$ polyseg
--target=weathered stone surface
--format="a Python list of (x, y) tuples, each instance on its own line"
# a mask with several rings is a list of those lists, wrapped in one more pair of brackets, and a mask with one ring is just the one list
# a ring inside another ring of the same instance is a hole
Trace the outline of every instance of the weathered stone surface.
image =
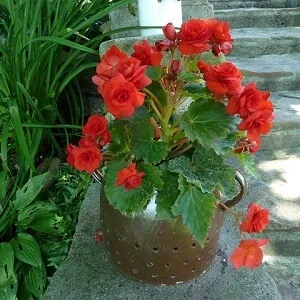
[(99, 201), (100, 187), (96, 184), (91, 186), (82, 206), (74, 239), (68, 258), (64, 265), (56, 272), (44, 297), (45, 300), (59, 299), (64, 300), (115, 300), (119, 299), (126, 300), (177, 300), (187, 299), (227, 300), (231, 299), (266, 300), (277, 300), (282, 299), (273, 280), (262, 268), (251, 271), (244, 269), (236, 272), (228, 263), (228, 255), (236, 245), (238, 239), (233, 219), (227, 216), (221, 234), (220, 247), (216, 261), (203, 276), (189, 283), (171, 287), (165, 287), (151, 286), (133, 281), (123, 276), (109, 263), (108, 256), (102, 245), (95, 242), (93, 238), (94, 231), (99, 228)]
[(296, 27), (300, 25), (300, 8), (264, 8), (266, 9), (258, 8), (248, 8), (243, 9), (231, 9), (219, 10), (215, 11), (215, 16), (219, 19), (224, 20), (230, 23), (231, 28), (266, 28), (270, 27), (274, 28), (290, 26), (294, 26)]
[[(191, 18), (208, 18), (213, 16), (213, 6), (206, 0), (181, 0), (182, 2), (183, 18), (183, 22)], [(134, 0), (133, 5), (135, 12), (135, 17), (129, 12), (128, 8), (124, 8), (115, 11), (110, 14), (111, 29), (117, 29), (125, 27), (138, 26), (139, 24), (138, 11), (137, 2)], [(137, 30), (116, 34), (112, 37), (116, 38), (129, 37), (140, 36), (140, 32)], [(160, 24), (163, 26), (164, 24)]]
[(247, 195), (240, 204), (239, 208), (243, 209), (247, 207), (250, 202), (257, 202), (270, 210), (271, 220), (269, 228), (272, 230), (300, 230), (300, 190), (299, 186), (300, 170), (300, 147), (295, 154), (284, 153), (284, 151), (263, 152), (256, 154), (257, 168), (260, 176), (259, 180), (248, 178), (249, 186), (249, 191)]
[(230, 53), (231, 56), (236, 56), (248, 58), (256, 57), (261, 55), (274, 54), (278, 54), (295, 53), (299, 52), (300, 48), (300, 31), (298, 27), (282, 27), (280, 28), (247, 28), (233, 29), (232, 34), (234, 41), (233, 47)]
[(278, 8), (291, 7), (295, 7), (294, 4), (290, 1), (299, 1), (297, 0), (287, 0), (289, 1), (283, 0), (254, 0), (250, 1), (248, 0), (244, 1), (238, 0), (210, 0), (210, 2), (214, 5), (214, 9), (216, 10), (223, 9), (244, 8), (258, 7), (263, 8), (277, 7)]
[(299, 88), (300, 74), (300, 67), (299, 63), (300, 59), (300, 53), (294, 53), (292, 54), (280, 54), (282, 55), (273, 54), (265, 55), (253, 58), (229, 57), (229, 60), (235, 63), (235, 64), (242, 72), (245, 76), (244, 83), (256, 82), (260, 88), (269, 90), (273, 92), (289, 90), (294, 90)]

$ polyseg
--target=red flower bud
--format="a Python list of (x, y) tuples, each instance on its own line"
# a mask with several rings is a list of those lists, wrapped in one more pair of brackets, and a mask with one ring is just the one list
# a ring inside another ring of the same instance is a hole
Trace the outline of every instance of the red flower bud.
[(172, 23), (168, 23), (166, 26), (162, 27), (163, 32), (167, 39), (171, 41), (175, 41), (177, 36), (177, 35), (174, 25)]
[(158, 40), (155, 44), (157, 51), (167, 51), (171, 50), (174, 45), (175, 44), (171, 41), (167, 40)]
[(179, 60), (173, 60), (171, 64), (171, 70), (173, 74), (177, 75), (179, 73), (180, 69), (180, 64)]

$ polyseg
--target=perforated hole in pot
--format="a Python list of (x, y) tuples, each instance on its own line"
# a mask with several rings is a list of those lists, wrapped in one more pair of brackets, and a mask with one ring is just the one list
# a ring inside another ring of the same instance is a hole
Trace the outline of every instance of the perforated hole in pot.
[(153, 247), (153, 252), (157, 253), (159, 251), (157, 247)]
[(195, 272), (196, 270), (196, 268), (192, 268), (192, 270), (190, 271)]
[(195, 243), (194, 242), (191, 246), (192, 248), (196, 248), (197, 244)]
[(189, 261), (187, 259), (184, 263), (184, 265), (188, 265), (189, 263)]
[(171, 279), (175, 279), (177, 277), (175, 275), (171, 275), (170, 277)]
[(174, 247), (173, 250), (173, 252), (178, 252), (179, 248), (178, 250), (178, 247)]
[(152, 274), (152, 278), (157, 278), (159, 276), (156, 274)]
[(135, 262), (135, 259), (132, 257), (130, 257), (130, 260), (131, 262)]
[(147, 262), (147, 266), (150, 267), (154, 266), (153, 265), (153, 263), (151, 262)]
[(139, 244), (135, 244), (134, 248), (137, 249), (141, 248), (140, 247), (140, 245)]
[(171, 264), (170, 263), (166, 263), (165, 266), (166, 268), (170, 268), (171, 266)]

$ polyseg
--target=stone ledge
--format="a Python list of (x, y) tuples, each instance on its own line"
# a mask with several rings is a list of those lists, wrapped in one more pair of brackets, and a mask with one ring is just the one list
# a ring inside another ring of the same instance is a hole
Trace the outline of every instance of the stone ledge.
[(95, 230), (99, 229), (99, 199), (100, 189), (98, 184), (93, 184), (90, 188), (82, 206), (74, 239), (69, 255), (65, 263), (55, 274), (45, 295), (43, 300), (116, 300), (120, 299), (125, 300), (178, 300), (186, 299), (193, 300), (229, 300), (233, 299), (262, 300), (283, 300), (274, 281), (265, 271), (263, 267), (252, 271), (244, 269), (236, 271), (227, 263), (227, 256), (237, 243), (237, 232), (234, 228), (234, 221), (230, 217), (225, 219), (221, 234), (220, 246), (216, 260), (209, 270), (201, 277), (189, 283), (171, 287), (156, 287), (136, 282), (121, 275), (109, 262), (108, 256), (102, 245), (95, 242), (93, 236)]

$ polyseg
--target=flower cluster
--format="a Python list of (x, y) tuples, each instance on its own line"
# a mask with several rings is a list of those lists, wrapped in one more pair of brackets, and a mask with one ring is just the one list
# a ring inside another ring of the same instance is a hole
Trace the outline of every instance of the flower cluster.
[[(241, 241), (239, 245), (233, 252), (230, 257), (231, 263), (237, 270), (244, 266), (248, 268), (255, 268), (261, 265), (263, 257), (263, 253), (260, 247), (268, 244), (269, 241), (266, 239), (247, 239)], [(261, 233), (266, 228), (269, 223), (269, 211), (261, 206), (254, 203), (251, 203), (248, 207), (247, 213), (245, 218), (240, 225), (241, 232), (252, 233)]]
[(80, 140), (78, 146), (74, 146), (72, 143), (67, 146), (67, 162), (73, 167), (80, 171), (85, 171), (88, 173), (92, 173), (96, 171), (100, 166), (103, 159), (103, 155), (101, 149), (109, 143), (111, 139), (111, 135), (107, 128), (108, 123), (106, 117), (97, 115), (92, 115), (88, 120), (88, 121), (82, 130), (83, 136)]
[[(212, 209), (206, 209), (205, 205), (210, 201), (210, 206), (222, 205), (221, 199), (216, 199), (214, 192), (219, 188), (226, 198), (230, 199), (236, 195), (235, 169), (224, 161), (223, 154), (242, 157), (241, 162), (252, 158), (251, 154), (259, 150), (262, 142), (260, 137), (271, 130), (274, 112), (269, 92), (260, 91), (254, 82), (244, 86), (242, 73), (232, 62), (224, 62), (224, 56), (230, 52), (233, 42), (228, 23), (213, 19), (204, 20), (192, 19), (182, 24), (178, 32), (171, 22), (162, 28), (166, 40), (157, 40), (154, 46), (145, 40), (133, 45), (133, 52), (129, 55), (114, 45), (102, 56), (92, 80), (96, 86), (108, 112), (114, 117), (109, 124), (104, 116), (95, 115), (90, 117), (82, 130), (83, 136), (76, 147), (70, 143), (67, 148), (67, 160), (70, 165), (79, 170), (91, 173), (104, 166), (102, 173), (105, 181), (105, 193), (110, 203), (126, 215), (135, 214), (143, 210), (155, 193), (160, 200), (155, 204), (167, 210), (166, 215), (174, 217), (181, 216), (200, 245), (204, 247), (213, 213)], [(230, 258), (233, 265), (238, 269), (243, 266), (254, 268), (262, 263), (262, 252), (261, 247), (267, 244), (268, 240), (250, 239), (243, 239)], [(248, 234), (263, 232), (269, 221), (269, 213), (267, 209), (252, 203), (249, 207), (245, 218), (240, 225), (238, 213), (234, 215), (239, 223), (240, 231)], [(196, 209), (191, 210), (193, 198), (202, 199)], [(166, 201), (166, 195), (175, 201)], [(203, 52), (210, 52), (208, 56)], [(225, 207), (229, 212), (233, 210)], [(201, 224), (194, 224), (200, 220)]]

